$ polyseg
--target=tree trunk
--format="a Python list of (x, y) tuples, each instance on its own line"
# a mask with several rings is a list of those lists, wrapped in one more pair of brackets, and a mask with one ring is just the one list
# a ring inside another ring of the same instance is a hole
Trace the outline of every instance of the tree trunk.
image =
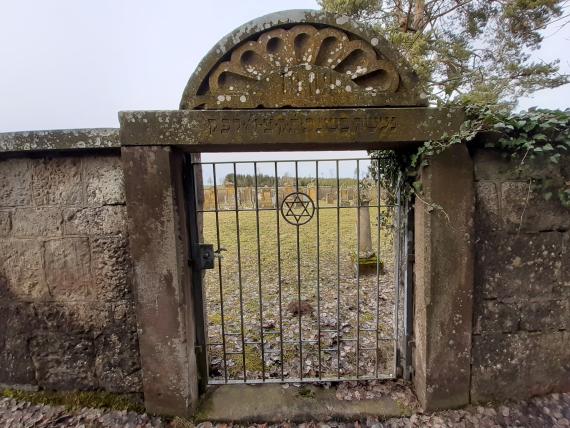
[(425, 0), (415, 0), (414, 11), (414, 16), (412, 25), (414, 32), (422, 32), (424, 28), (426, 20), (425, 11)]

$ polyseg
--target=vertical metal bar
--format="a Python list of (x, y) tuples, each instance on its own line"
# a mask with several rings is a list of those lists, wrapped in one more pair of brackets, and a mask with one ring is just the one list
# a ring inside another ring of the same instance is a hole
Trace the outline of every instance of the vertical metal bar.
[[(218, 274), (219, 282), (220, 304), (221, 319), (222, 341), (223, 350), (224, 372), (224, 379), (227, 384), (228, 380), (227, 359), (226, 349), (225, 326), (224, 301), (223, 296), (222, 264), (222, 259), (218, 257)], [(218, 203), (216, 168), (215, 162), (213, 165), (213, 176), (215, 207), (216, 236), (217, 244), (217, 251), (219, 252), (221, 247), (220, 234)]]
[(318, 339), (318, 359), (319, 375), (319, 379), (322, 379), (322, 372), (321, 349), (321, 328), (320, 305), (321, 302), (320, 297), (320, 227), (319, 204), (319, 162), (317, 159), (316, 164), (316, 214), (317, 252), (317, 264), (316, 268), (317, 278), (317, 317)]
[(241, 262), (241, 252), (240, 237), (239, 216), (238, 193), (238, 183), (237, 179), (236, 162), (233, 163), (234, 187), (234, 199), (235, 207), (236, 227), (237, 247), (238, 269), (239, 295), (240, 307), (240, 316), (242, 351), (242, 357), (244, 381), (245, 383), (247, 380), (246, 355), (245, 343), (244, 324), (243, 297), (242, 277)]
[(339, 161), (336, 159), (337, 197), (337, 265), (337, 378), (340, 379), (340, 357), (341, 339), (340, 302), (340, 200), (341, 196), (340, 189), (340, 184)]
[(380, 291), (381, 247), (381, 223), (382, 219), (381, 208), (381, 188), (379, 179), (380, 175), (379, 166), (379, 162), (377, 162), (377, 174), (376, 178), (377, 194), (377, 250), (376, 255), (377, 259), (376, 266), (376, 287), (377, 291), (376, 300), (376, 350), (375, 377), (378, 378), (379, 362), (380, 353), (379, 344), (379, 333), (380, 297)]
[(400, 275), (401, 255), (400, 251), (401, 243), (401, 188), (401, 181), (402, 177), (400, 176), (398, 180), (397, 193), (396, 224), (396, 231), (395, 235), (396, 243), (395, 279), (395, 284), (396, 290), (395, 294), (394, 315), (394, 366), (393, 371), (394, 375), (397, 375), (398, 362), (399, 356), (398, 339), (399, 341), (399, 310), (400, 288)]
[(406, 229), (406, 254), (405, 258), (406, 262), (404, 297), (405, 295), (405, 354), (403, 375), (405, 380), (410, 380), (412, 375), (411, 370), (412, 363), (411, 359), (412, 353), (413, 321), (413, 301), (414, 297), (413, 278), (413, 272), (415, 260), (414, 241), (414, 212), (408, 198), (405, 205), (406, 209), (407, 226)]
[(260, 319), (260, 335), (261, 345), (262, 367), (262, 378), (265, 382), (265, 356), (264, 343), (263, 320), (263, 311), (262, 288), (261, 259), (260, 235), (259, 212), (258, 186), (257, 167), (257, 162), (254, 162), (254, 173), (255, 195), (256, 228), (257, 242), (257, 252), (258, 274), (259, 309)]
[(359, 374), (360, 352), (360, 232), (361, 228), (360, 213), (361, 198), (360, 185), (360, 162), (361, 161), (357, 160), (357, 222), (357, 238), (356, 261), (357, 283), (357, 330), (356, 353), (356, 377), (358, 380)]
[(274, 162), (275, 172), (275, 193), (276, 231), (278, 266), (277, 264), (278, 272), (278, 288), (279, 292), (278, 296), (279, 304), (280, 345), (281, 376), (281, 380), (284, 381), (284, 361), (283, 338), (283, 328), (282, 305), (282, 292), (281, 269), (281, 257), (280, 234), (280, 221), (279, 198), (279, 185), (278, 166), (278, 162)]
[[(297, 255), (297, 268), (298, 302), (298, 320), (299, 342), (300, 371), (299, 376), (300, 380), (303, 380), (303, 357), (302, 322), (301, 299), (301, 278), (300, 255), (300, 226), (296, 224), (296, 233)], [(295, 161), (295, 180), (296, 192), (299, 192), (298, 161)]]

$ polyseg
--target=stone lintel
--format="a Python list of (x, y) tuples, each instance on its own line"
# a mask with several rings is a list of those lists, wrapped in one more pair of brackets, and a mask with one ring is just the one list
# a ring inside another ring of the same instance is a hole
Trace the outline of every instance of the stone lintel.
[(185, 416), (189, 416), (198, 400), (198, 378), (194, 351), (195, 335), (191, 306), (187, 237), (182, 184), (182, 156), (168, 147), (124, 147), (121, 156), (125, 177), (130, 250), (134, 266), (134, 283), (141, 363), (143, 372), (143, 386), (146, 410), (152, 413)]
[(430, 160), (430, 164), (421, 171), (422, 195), (415, 200), (415, 256), (414, 325), (414, 382), (417, 395), (425, 410), (460, 407), (469, 403), (471, 366), (474, 266), (474, 192), (473, 163), (465, 145), (458, 143)]
[(115, 148), (120, 147), (119, 134), (119, 130), (115, 128), (90, 128), (84, 129), (46, 130), (0, 133), (0, 153), (5, 152), (9, 153), (22, 152), (62, 150), (96, 149)]
[(304, 150), (399, 149), (417, 146), (421, 142), (440, 138), (446, 134), (456, 134), (465, 118), (462, 109), (414, 107), (410, 108), (297, 109), (269, 110), (196, 110), (154, 111), (128, 111), (119, 113), (122, 145), (163, 145), (176, 146), (192, 152), (213, 151), (245, 151)]

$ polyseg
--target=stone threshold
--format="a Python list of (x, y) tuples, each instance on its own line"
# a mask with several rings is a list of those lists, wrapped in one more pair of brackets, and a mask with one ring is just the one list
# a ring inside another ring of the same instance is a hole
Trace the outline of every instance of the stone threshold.
[(254, 423), (277, 423), (285, 421), (296, 423), (312, 420), (325, 421), (331, 420), (342, 421), (371, 418), (385, 419), (394, 417), (409, 416), (414, 412), (390, 397), (386, 397), (369, 400), (339, 400), (336, 396), (336, 388), (332, 387), (326, 389), (320, 386), (312, 385), (302, 385), (298, 387), (291, 384), (287, 387), (281, 384), (249, 385), (234, 385), (210, 386), (202, 399), (194, 416), (194, 422), (232, 422), (241, 424)]

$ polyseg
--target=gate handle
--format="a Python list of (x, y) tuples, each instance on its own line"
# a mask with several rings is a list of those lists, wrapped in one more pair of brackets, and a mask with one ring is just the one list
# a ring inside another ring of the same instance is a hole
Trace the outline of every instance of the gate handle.
[(223, 258), (223, 255), (221, 254), (223, 251), (227, 251), (227, 249), (222, 247), (221, 247), (214, 251), (214, 257), (221, 259)]

